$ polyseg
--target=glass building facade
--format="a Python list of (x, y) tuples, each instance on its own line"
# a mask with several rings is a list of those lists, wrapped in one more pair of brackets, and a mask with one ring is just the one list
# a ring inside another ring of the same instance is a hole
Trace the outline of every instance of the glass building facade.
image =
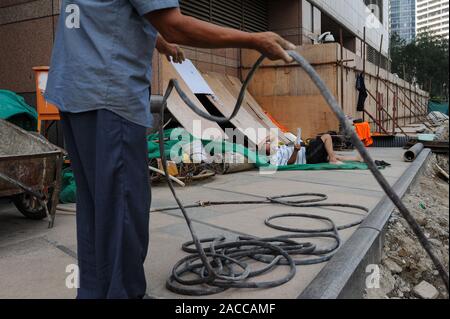
[(412, 41), (416, 35), (416, 0), (390, 0), (390, 30), (391, 34), (397, 33), (401, 38), (408, 42)]

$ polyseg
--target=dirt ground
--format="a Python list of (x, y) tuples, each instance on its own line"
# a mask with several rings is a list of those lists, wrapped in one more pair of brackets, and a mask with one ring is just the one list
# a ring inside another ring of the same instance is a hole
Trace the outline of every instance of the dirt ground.
[[(411, 299), (418, 298), (413, 288), (424, 280), (436, 288), (439, 292), (439, 298), (445, 298), (449, 297), (437, 271), (425, 251), (421, 246), (405, 220), (395, 210), (388, 225), (381, 269), (381, 289), (373, 289), (369, 291), (366, 297), (370, 299), (389, 298)], [(449, 263), (449, 184), (439, 175), (436, 164), (448, 173), (449, 169), (449, 157), (445, 155), (433, 155), (422, 175), (408, 194), (403, 200), (423, 229), (434, 247), (438, 257), (443, 261), (448, 269)], [(439, 139), (448, 141), (448, 121)]]

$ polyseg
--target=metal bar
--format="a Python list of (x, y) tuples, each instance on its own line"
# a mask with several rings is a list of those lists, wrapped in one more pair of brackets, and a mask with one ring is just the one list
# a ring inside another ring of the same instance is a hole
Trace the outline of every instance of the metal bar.
[(8, 161), (25, 160), (36, 159), (50, 157), (57, 156), (62, 153), (60, 152), (62, 151), (56, 151), (52, 152), (42, 153), (37, 154), (23, 155), (0, 156), (0, 162)]
[[(339, 69), (340, 69), (340, 83), (341, 87), (340, 90), (341, 96), (340, 98), (341, 102), (341, 106), (343, 110), (344, 108), (344, 69), (341, 64)], [(343, 35), (343, 31), (341, 27), (340, 29), (340, 59), (342, 60), (344, 57), (344, 48)]]
[(0, 173), (0, 178), (14, 186), (21, 189), (28, 194), (29, 194), (35, 197), (40, 200), (44, 200), (45, 198), (46, 197), (42, 194), (34, 190), (26, 185), (22, 184), (21, 182), (11, 178), (10, 177), (5, 175), (2, 173)]
[(410, 97), (408, 97), (408, 96), (403, 89), (404, 88), (399, 87), (399, 88), (402, 92), (405, 97), (406, 98), (407, 98), (412, 105), (413, 105), (416, 110), (419, 110), (419, 114), (420, 112), (420, 108), (418, 108), (418, 106), (412, 101)]
[[(398, 96), (398, 92), (396, 92), (389, 86), (387, 81), (383, 80), (385, 83), (387, 88), (396, 95), (398, 100), (413, 114), (416, 119), (420, 119), (425, 122), (423, 123), (428, 129), (432, 129), (426, 122), (427, 120), (425, 116), (412, 111), (412, 109)], [(398, 86), (396, 85), (397, 90), (398, 90)], [(397, 110), (398, 113), (398, 108)], [(398, 107), (398, 105), (396, 106)]]
[[(363, 49), (362, 53), (363, 63), (363, 71), (362, 71), (364, 78), (366, 74), (366, 27), (364, 27), (363, 30)], [(363, 113), (363, 119), (365, 122), (365, 117), (366, 113), (364, 111)]]
[[(311, 63), (312, 66), (318, 66), (337, 65), (341, 65), (345, 62), (353, 62), (356, 60), (352, 59), (343, 59), (345, 60), (333, 61), (323, 62)], [(292, 64), (280, 65), (277, 64), (273, 65), (263, 65), (259, 68), (261, 69), (274, 68), (298, 68), (298, 64)], [(243, 70), (249, 70), (253, 68), (249, 67), (244, 67), (244, 66), (240, 68)], [(347, 67), (344, 64), (343, 67)]]
[(381, 65), (382, 49), (383, 39), (384, 35), (382, 34), (381, 36), (379, 53), (379, 58), (377, 72), (377, 78), (376, 91), (379, 92), (379, 87), (380, 71)]
[[(386, 111), (382, 105), (379, 106), (380, 112), (382, 111), (392, 120), (393, 120), (392, 116)], [(377, 103), (377, 100), (370, 91), (366, 91), (368, 92), (370, 97), (372, 97)], [(403, 135), (408, 136), (406, 132), (400, 127), (399, 128), (402, 134), (405, 134)]]
[[(410, 85), (409, 95), (411, 102), (412, 100), (412, 85), (410, 82), (409, 87)], [(412, 122), (412, 111), (410, 114), (410, 125)], [(420, 108), (418, 108), (419, 110), (420, 112)]]
[(364, 113), (368, 115), (374, 122), (377, 126), (379, 126), (382, 131), (388, 135), (390, 135), (387, 131), (387, 130), (382, 127), (380, 123), (376, 120), (372, 114), (371, 114), (366, 110), (364, 110)]
[(56, 215), (56, 210), (59, 200), (59, 196), (61, 189), (62, 168), (64, 160), (64, 156), (61, 152), (56, 161), (55, 180), (53, 184), (53, 191), (51, 200), (51, 208), (49, 212), (50, 218), (48, 228), (52, 228), (54, 225), (54, 223)]
[(398, 114), (398, 97), (396, 93), (394, 93), (393, 96), (393, 112), (395, 116), (394, 115), (395, 121), (393, 123), (393, 135), (395, 135), (396, 131), (397, 123), (399, 119)]
[(382, 118), (382, 116), (380, 108), (381, 103), (380, 99), (379, 88), (380, 72), (381, 66), (381, 55), (383, 39), (383, 34), (381, 35), (380, 44), (380, 48), (378, 52), (378, 63), (377, 67), (376, 86), (376, 93), (377, 113), (377, 118), (379, 118), (381, 124), (384, 124)]

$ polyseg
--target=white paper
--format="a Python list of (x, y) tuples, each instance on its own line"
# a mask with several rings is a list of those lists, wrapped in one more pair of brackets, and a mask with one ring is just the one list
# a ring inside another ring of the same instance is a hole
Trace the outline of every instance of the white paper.
[(188, 58), (182, 64), (172, 63), (172, 64), (191, 91), (195, 94), (203, 94), (214, 95), (212, 90), (202, 76), (198, 70)]
[(48, 73), (46, 72), (41, 72), (40, 74), (39, 72), (38, 82), (38, 86), (39, 90), (45, 92), (47, 84), (48, 77)]

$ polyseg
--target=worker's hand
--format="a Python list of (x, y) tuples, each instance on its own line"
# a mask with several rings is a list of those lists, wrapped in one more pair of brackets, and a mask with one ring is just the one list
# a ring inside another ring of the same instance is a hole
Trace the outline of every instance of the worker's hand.
[(178, 45), (172, 44), (168, 44), (165, 49), (166, 49), (164, 53), (162, 51), (161, 53), (165, 54), (169, 62), (173, 61), (174, 63), (178, 63), (180, 64), (184, 62), (185, 60), (184, 52), (183, 51)]
[(294, 59), (287, 54), (286, 50), (295, 50), (296, 46), (283, 38), (277, 34), (272, 32), (264, 32), (262, 33), (257, 33), (253, 34), (254, 44), (256, 50), (257, 50), (272, 60), (277, 60), (282, 59), (287, 63), (291, 63)]
[(184, 54), (183, 50), (177, 45), (168, 42), (160, 35), (159, 34), (156, 40), (156, 48), (158, 52), (166, 56), (169, 62), (173, 61), (173, 62), (182, 64), (181, 63), (186, 60)]
[(294, 150), (296, 151), (300, 151), (302, 147), (302, 145), (300, 144), (294, 144)]

